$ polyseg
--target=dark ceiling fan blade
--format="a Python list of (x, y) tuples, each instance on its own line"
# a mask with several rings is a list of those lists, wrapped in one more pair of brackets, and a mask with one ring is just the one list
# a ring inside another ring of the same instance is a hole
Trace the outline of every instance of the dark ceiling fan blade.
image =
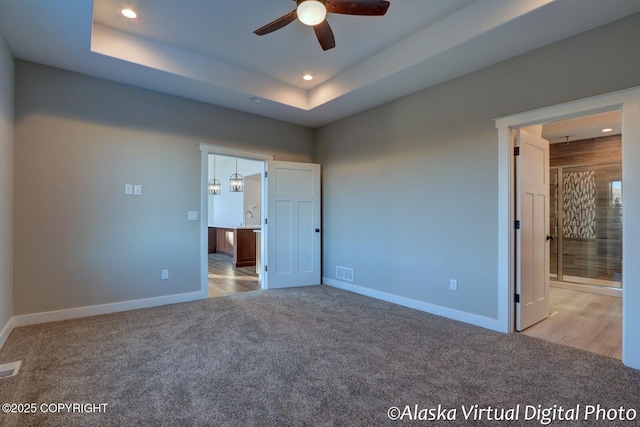
[(335, 40), (333, 32), (329, 24), (326, 19), (324, 21), (317, 25), (313, 27), (316, 35), (321, 46), (324, 51), (328, 50), (335, 47)]
[(297, 12), (298, 11), (294, 10), (288, 14), (283, 16), (264, 26), (254, 31), (255, 34), (260, 35), (264, 35), (275, 31), (284, 27), (297, 19)]
[(385, 15), (390, 4), (389, 1), (379, 0), (326, 0), (326, 7), (328, 12), (340, 14), (356, 15), (379, 16)]

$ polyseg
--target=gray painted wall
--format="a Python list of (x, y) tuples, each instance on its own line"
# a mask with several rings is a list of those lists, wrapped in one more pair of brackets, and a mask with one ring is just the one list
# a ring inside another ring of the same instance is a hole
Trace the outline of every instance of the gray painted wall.
[[(200, 291), (200, 223), (187, 221), (187, 211), (200, 209), (200, 143), (226, 146), (275, 154), (276, 160), (312, 161), (313, 130), (307, 128), (23, 61), (16, 61), (15, 148), (15, 176), (14, 315), (19, 315)], [(142, 197), (124, 196), (125, 183), (143, 185)], [(169, 281), (161, 281), (161, 269), (170, 269)]]
[[(494, 319), (498, 317), (497, 256), (498, 180), (497, 134), (493, 119), (504, 116), (640, 85), (640, 57), (636, 49), (640, 36), (640, 15), (635, 15), (434, 87), (328, 125), (316, 130), (315, 161), (323, 165), (323, 276), (335, 280), (336, 265), (355, 268), (355, 285)], [(449, 279), (458, 279), (458, 292), (449, 292)]]
[(13, 244), (12, 240), (13, 230), (13, 140), (14, 104), (13, 88), (14, 84), (14, 61), (1, 31), (0, 34), (0, 333), (12, 317), (13, 301)]

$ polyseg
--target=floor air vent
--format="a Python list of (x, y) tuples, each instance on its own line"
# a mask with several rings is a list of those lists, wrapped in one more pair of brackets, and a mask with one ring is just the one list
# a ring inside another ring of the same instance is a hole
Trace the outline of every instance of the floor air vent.
[(340, 280), (351, 282), (355, 281), (354, 280), (354, 270), (351, 268), (349, 268), (338, 266), (336, 268), (336, 278)]
[(21, 363), (21, 361), (16, 361), (18, 362), (14, 362), (6, 364), (0, 365), (0, 379), (2, 379), (14, 376), (18, 373)]

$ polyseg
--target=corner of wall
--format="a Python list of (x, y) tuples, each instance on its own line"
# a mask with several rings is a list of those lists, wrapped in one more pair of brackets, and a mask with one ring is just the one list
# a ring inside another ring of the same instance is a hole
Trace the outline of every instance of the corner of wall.
[(13, 131), (14, 125), (14, 94), (15, 70), (14, 59), (4, 38), (0, 31), (0, 349), (13, 328), (13, 181), (14, 135)]

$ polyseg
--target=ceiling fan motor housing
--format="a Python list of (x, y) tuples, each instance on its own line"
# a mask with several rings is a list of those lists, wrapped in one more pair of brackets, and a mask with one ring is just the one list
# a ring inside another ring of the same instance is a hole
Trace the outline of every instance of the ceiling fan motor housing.
[(332, 13), (349, 15), (370, 16), (380, 16), (385, 15), (389, 6), (389, 1), (385, 0), (292, 0), (296, 2), (296, 9), (285, 15), (255, 30), (254, 33), (260, 36), (271, 33), (288, 25), (297, 19), (307, 25), (312, 26), (318, 40), (323, 50), (328, 50), (335, 47), (335, 40), (333, 32), (329, 24), (325, 18), (328, 12)]

